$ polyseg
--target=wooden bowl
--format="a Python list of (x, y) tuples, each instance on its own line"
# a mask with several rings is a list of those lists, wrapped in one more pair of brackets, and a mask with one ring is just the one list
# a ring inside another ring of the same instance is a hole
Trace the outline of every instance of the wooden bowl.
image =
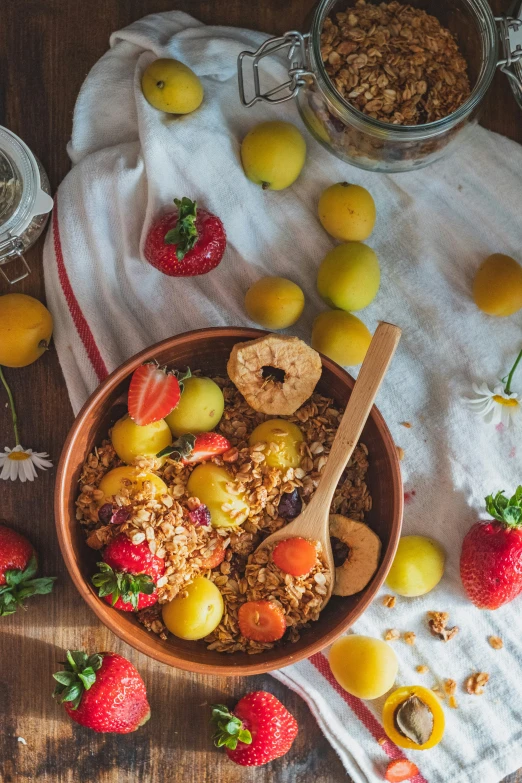
[[(403, 506), (403, 490), (396, 448), (390, 433), (379, 411), (374, 407), (361, 438), (368, 448), (370, 464), (368, 482), (374, 505), (368, 516), (369, 525), (379, 534), (383, 545), (380, 567), (367, 587), (358, 595), (347, 598), (333, 597), (317, 621), (304, 631), (298, 643), (284, 645), (258, 655), (220, 653), (206, 650), (205, 643), (184, 641), (170, 635), (166, 642), (145, 629), (132, 614), (116, 611), (98, 597), (90, 581), (100, 555), (87, 547), (82, 529), (75, 517), (75, 502), (78, 492), (78, 481), (85, 458), (107, 435), (108, 429), (123, 413), (122, 405), (132, 372), (145, 361), (155, 359), (160, 363), (180, 368), (190, 366), (210, 375), (226, 375), (226, 363), (233, 344), (266, 334), (260, 330), (226, 327), (193, 331), (164, 340), (134, 356), (111, 374), (90, 397), (80, 412), (68, 436), (59, 463), (55, 494), (56, 525), (61, 550), (72, 579), (83, 598), (108, 628), (134, 648), (155, 659), (172, 666), (199, 673), (234, 675), (250, 675), (282, 668), (320, 651), (348, 629), (370, 604), (384, 580), (392, 563), (400, 535)], [(337, 404), (344, 407), (354, 383), (353, 378), (332, 361), (323, 356), (323, 372), (317, 391), (334, 398)]]

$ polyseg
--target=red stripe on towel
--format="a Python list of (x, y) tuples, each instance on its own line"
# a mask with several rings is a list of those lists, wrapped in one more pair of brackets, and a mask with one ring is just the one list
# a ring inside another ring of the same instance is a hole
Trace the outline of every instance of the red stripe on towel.
[(59, 231), (57, 199), (55, 195), (53, 215), (53, 232), (54, 244), (59, 280), (71, 315), (79, 336), (84, 346), (93, 368), (100, 383), (108, 374), (108, 370), (96, 344), (93, 334), (76, 298), (67, 273), (63, 256)]
[[(331, 671), (328, 660), (323, 653), (320, 652), (315, 654), (308, 659), (312, 664), (346, 703), (352, 711), (374, 738), (380, 745), (389, 758), (394, 759), (406, 757), (404, 751), (388, 739), (382, 727), (363, 701), (358, 698), (353, 696), (343, 689), (336, 680)], [(411, 783), (427, 783), (426, 779), (420, 773), (411, 779)]]

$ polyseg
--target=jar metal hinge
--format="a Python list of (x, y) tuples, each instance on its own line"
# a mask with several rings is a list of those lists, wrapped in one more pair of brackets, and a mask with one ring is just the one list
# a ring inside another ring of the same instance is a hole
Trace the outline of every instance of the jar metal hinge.
[(511, 39), (511, 34), (519, 31), (522, 27), (522, 19), (506, 16), (494, 17), (497, 24), (503, 56), (503, 59), (498, 60), (497, 66), (503, 72), (522, 90), (522, 82), (519, 76), (512, 67), (522, 59), (522, 45), (519, 43), (513, 45)]
[[(22, 240), (18, 237), (10, 237), (0, 243), (0, 272), (7, 282), (12, 285), (19, 282), (24, 279), (29, 275), (31, 270), (23, 255), (24, 246)], [(24, 268), (22, 272), (17, 276), (13, 278), (8, 277), (8, 276), (2, 267), (17, 260), (21, 262)]]
[[(305, 83), (306, 78), (314, 75), (305, 68), (305, 47), (308, 34), (302, 34), (296, 31), (290, 31), (279, 37), (269, 38), (254, 52), (246, 50), (240, 53), (238, 57), (238, 80), (241, 103), (246, 107), (250, 107), (260, 100), (270, 103), (281, 103), (295, 97), (298, 91)], [(287, 56), (289, 63), (288, 71), (289, 79), (285, 82), (265, 92), (261, 91), (259, 64), (264, 57), (276, 54), (284, 49), (288, 49)], [(252, 58), (254, 93), (253, 97), (248, 101), (245, 91), (243, 64), (244, 58)]]

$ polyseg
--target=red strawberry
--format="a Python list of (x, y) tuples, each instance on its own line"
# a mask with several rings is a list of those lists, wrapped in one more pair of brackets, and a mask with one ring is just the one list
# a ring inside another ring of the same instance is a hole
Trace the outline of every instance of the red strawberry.
[(37, 571), (37, 558), (33, 547), (29, 541), (23, 536), (7, 526), (0, 525), (0, 617), (9, 615), (14, 613), (18, 607), (24, 608), (23, 600), (36, 594), (47, 594), (51, 592), (56, 577), (34, 578)]
[(144, 247), (144, 255), (147, 261), (162, 272), (171, 276), (192, 276), (205, 274), (216, 267), (222, 259), (226, 246), (226, 235), (221, 219), (204, 209), (197, 208), (197, 204), (184, 196), (181, 200), (175, 199), (177, 210), (165, 214), (154, 223), (148, 233)]
[(487, 510), (496, 521), (476, 522), (468, 532), (463, 542), (460, 563), (461, 580), (470, 600), (478, 607), (484, 609), (497, 609), (502, 605), (511, 601), (522, 591), (522, 486), (518, 486), (514, 496), (508, 500), (503, 491), (485, 498)]
[(172, 445), (159, 452), (157, 456), (169, 455), (172, 459), (183, 462), (181, 464), (193, 464), (209, 460), (226, 452), (231, 448), (230, 442), (221, 434), (214, 432), (207, 432), (196, 435), (188, 434), (182, 436), (172, 443)]
[(150, 718), (150, 710), (145, 685), (139, 673), (131, 663), (120, 655), (110, 652), (88, 656), (84, 651), (68, 651), (63, 670), (52, 675), (58, 683), (53, 694), (64, 706), (71, 719), (81, 725), (102, 733), (109, 732), (124, 734), (135, 731)]
[(279, 604), (269, 600), (256, 600), (254, 601), (248, 601), (240, 606), (238, 613), (238, 623), (240, 632), (245, 638), (264, 643), (270, 643), (281, 639), (285, 632), (287, 626), (284, 612)]
[(128, 408), (130, 416), (137, 425), (144, 426), (159, 421), (169, 415), (178, 404), (183, 390), (183, 381), (191, 375), (190, 370), (181, 376), (178, 371), (167, 371), (165, 367), (159, 367), (156, 362), (143, 364), (135, 370), (131, 379), (128, 395)]
[(211, 553), (205, 558), (201, 558), (201, 570), (210, 570), (215, 568), (221, 564), (225, 558), (226, 553), (226, 549), (223, 544), (223, 538), (217, 534), (214, 534), (217, 540), (214, 548)]
[(384, 777), (389, 783), (401, 783), (412, 779), (419, 774), (419, 769), (414, 763), (404, 758), (392, 760), (388, 765)]
[(115, 608), (124, 611), (136, 611), (151, 606), (157, 602), (156, 582), (163, 574), (165, 570), (164, 560), (152, 554), (147, 543), (133, 544), (123, 532), (112, 540), (105, 549), (102, 556), (104, 561), (97, 564), (101, 571), (92, 577), (93, 584), (99, 588), (98, 595)]
[(286, 754), (289, 750), (298, 732), (298, 726), (296, 720), (276, 697), (266, 691), (257, 691), (246, 695), (238, 702), (232, 714), (225, 705), (214, 705), (212, 709), (212, 720), (218, 726), (214, 736), (214, 741), (217, 747), (225, 746), (227, 754), (232, 761), (243, 766), (257, 766), (262, 765)]

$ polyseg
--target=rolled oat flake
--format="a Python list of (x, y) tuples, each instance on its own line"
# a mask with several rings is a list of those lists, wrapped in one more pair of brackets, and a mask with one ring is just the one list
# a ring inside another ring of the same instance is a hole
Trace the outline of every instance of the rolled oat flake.
[(44, 229), (54, 202), (50, 195), (50, 185), (45, 171), (38, 160), (24, 142), (8, 129), (0, 126), (0, 273), (8, 284), (14, 284), (28, 276), (31, 270), (23, 254), (34, 244)]

